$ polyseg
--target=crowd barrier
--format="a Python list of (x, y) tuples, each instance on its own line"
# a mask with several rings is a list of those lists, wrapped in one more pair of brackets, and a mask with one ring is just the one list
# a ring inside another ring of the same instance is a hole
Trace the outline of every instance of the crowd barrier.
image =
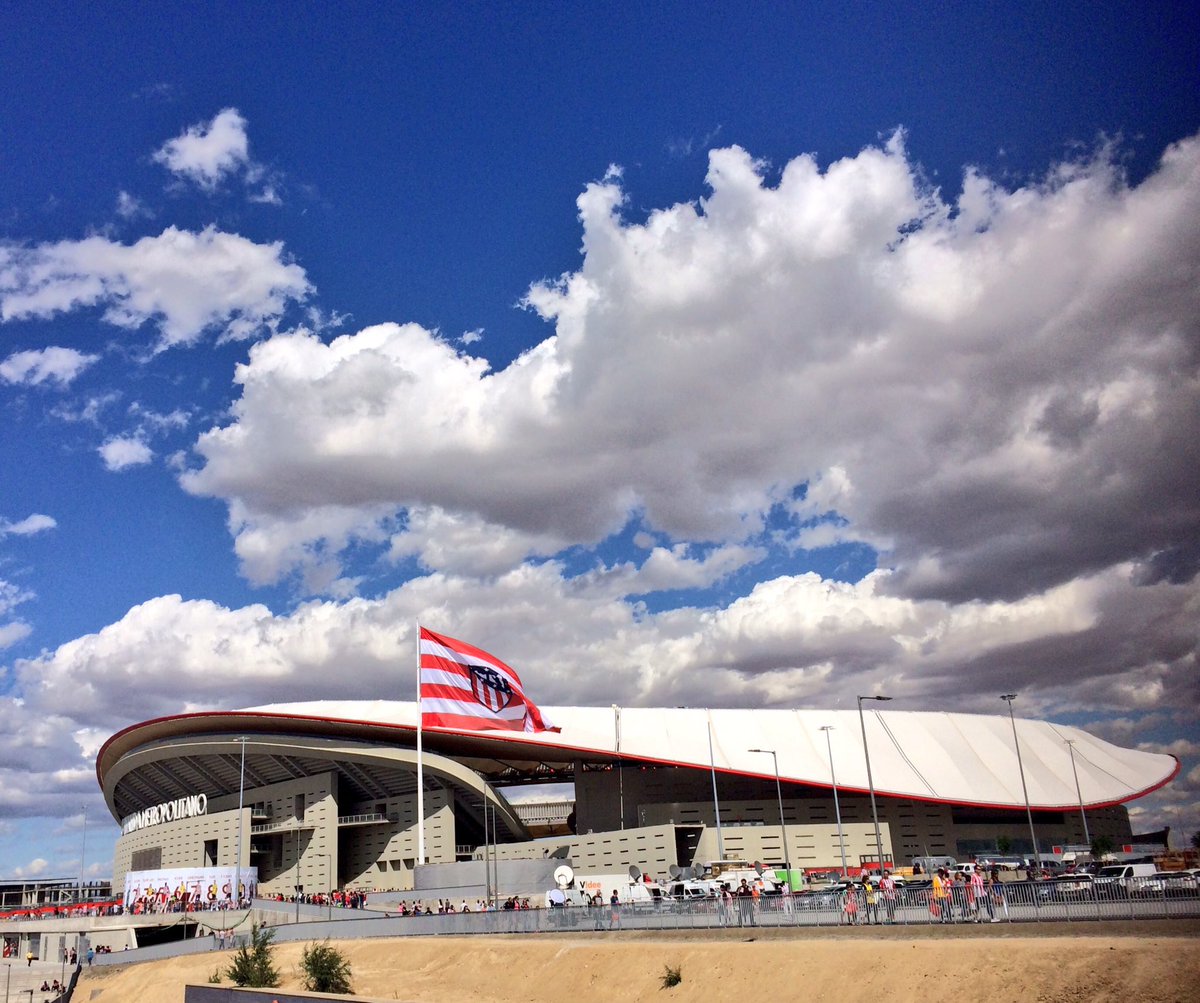
[[(714, 899), (676, 903), (671, 901), (623, 906), (615, 910), (608, 906), (400, 916), (360, 910), (335, 912), (333, 919), (317, 918), (306, 910), (305, 922), (295, 923), (287, 913), (258, 912), (274, 928), (276, 943), (325, 940), (415, 936), (605, 932), (609, 930), (678, 930), (750, 926), (773, 927), (833, 927), (877, 923), (913, 926), (972, 923), (1091, 923), (1112, 920), (1145, 920), (1200, 917), (1200, 892), (1194, 889), (1167, 891), (1149, 881), (1105, 890), (1092, 886), (1082, 889), (1066, 882), (1003, 882), (978, 901), (972, 901), (962, 887), (956, 888), (947, 900), (937, 901), (929, 888), (900, 889), (891, 905), (882, 895), (870, 911), (860, 896), (855, 914), (847, 914), (844, 896), (833, 892), (811, 892), (788, 896), (765, 895), (757, 901), (737, 900), (728, 906)], [(206, 936), (175, 943), (96, 957), (97, 966), (217, 950), (216, 938)], [(237, 946), (247, 939), (247, 924), (242, 924), (227, 946)], [(269, 909), (274, 903), (257, 903)]]

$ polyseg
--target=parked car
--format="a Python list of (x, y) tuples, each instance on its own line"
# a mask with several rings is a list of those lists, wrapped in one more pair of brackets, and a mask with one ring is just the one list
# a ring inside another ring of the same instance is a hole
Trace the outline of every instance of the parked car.
[(1058, 876), (1049, 881), (1040, 882), (1038, 886), (1039, 892), (1043, 898), (1050, 898), (1062, 900), (1078, 900), (1092, 897), (1094, 890), (1094, 880), (1092, 875), (1078, 873)]
[(1172, 897), (1194, 896), (1199, 888), (1196, 873), (1188, 871), (1168, 871), (1166, 872), (1155, 872), (1151, 877), (1140, 879), (1137, 890), (1139, 894)]

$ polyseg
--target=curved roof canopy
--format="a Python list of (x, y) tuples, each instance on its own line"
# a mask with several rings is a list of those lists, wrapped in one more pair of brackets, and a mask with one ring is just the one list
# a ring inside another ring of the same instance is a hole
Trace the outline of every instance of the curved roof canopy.
[[(424, 730), (424, 747), (432, 754), (457, 760), (486, 776), (501, 777), (507, 769), (570, 768), (575, 762), (606, 763), (621, 759), (775, 779), (773, 757), (750, 749), (775, 750), (781, 781), (830, 788), (830, 746), (839, 789), (867, 791), (868, 783), (863, 731), (857, 711), (837, 710), (545, 707), (543, 711), (562, 731), (531, 734), (492, 731)], [(863, 717), (874, 789), (878, 795), (978, 806), (1025, 808), (1021, 777), (1009, 716), (879, 710), (867, 703)], [(1016, 725), (1030, 805), (1037, 810), (1100, 807), (1130, 801), (1169, 782), (1180, 768), (1174, 757), (1118, 747), (1074, 727), (1017, 718)], [(132, 726), (108, 739), (97, 758), (97, 773), (103, 790), (121, 758), (147, 744), (206, 734), (297, 734), (407, 746), (415, 745), (416, 704), (388, 701), (322, 701), (273, 705), (237, 711), (177, 715)]]

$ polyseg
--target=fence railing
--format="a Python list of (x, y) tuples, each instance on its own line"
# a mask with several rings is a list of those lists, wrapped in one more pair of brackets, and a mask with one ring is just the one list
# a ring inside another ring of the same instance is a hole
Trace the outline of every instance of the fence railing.
[[(904, 888), (892, 900), (880, 894), (872, 907), (858, 891), (853, 909), (847, 907), (847, 895), (834, 892), (810, 892), (787, 896), (767, 895), (757, 900), (735, 899), (730, 905), (715, 899), (681, 902), (668, 900), (631, 905), (474, 912), (403, 916), (364, 910), (336, 910), (329, 921), (324, 908), (302, 906), (305, 922), (291, 922), (291, 903), (257, 902), (257, 918), (273, 926), (277, 942), (412, 936), (582, 932), (616, 930), (677, 930), (750, 926), (773, 927), (831, 927), (880, 923), (912, 926), (957, 923), (1099, 922), (1112, 920), (1200, 917), (1200, 891), (1194, 888), (1171, 888), (1148, 879), (1109, 887), (1089, 885), (1085, 888), (1058, 881), (1000, 883), (976, 899), (958, 885), (944, 898), (936, 898), (930, 888)], [(214, 950), (219, 946), (215, 937), (207, 937), (95, 957), (96, 965), (118, 964)], [(239, 946), (248, 936), (249, 922), (241, 924), (228, 946)]]

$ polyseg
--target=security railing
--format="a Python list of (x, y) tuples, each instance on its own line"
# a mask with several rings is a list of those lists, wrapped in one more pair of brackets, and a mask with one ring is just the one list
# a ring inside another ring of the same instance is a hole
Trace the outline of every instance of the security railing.
[[(1063, 881), (1005, 882), (989, 887), (984, 895), (975, 897), (958, 885), (943, 898), (936, 898), (930, 888), (903, 888), (891, 899), (880, 894), (872, 907), (857, 890), (853, 907), (847, 908), (847, 896), (833, 891), (806, 892), (788, 896), (770, 895), (725, 903), (718, 899), (678, 902), (667, 899), (633, 905), (497, 910), (437, 914), (434, 902), (429, 914), (403, 916), (366, 910), (345, 910), (327, 921), (325, 907), (301, 906), (304, 922), (292, 922), (294, 905), (256, 901), (256, 918), (273, 926), (277, 942), (410, 936), (663, 930), (744, 927), (828, 927), (896, 924), (910, 926), (971, 923), (1083, 922), (1200, 917), (1200, 890), (1193, 886), (1141, 879), (1107, 887), (1090, 884), (1082, 891)], [(208, 936), (95, 958), (98, 966), (214, 950), (219, 946), (215, 937)], [(237, 928), (237, 936), (244, 939), (249, 927), (248, 919)]]

